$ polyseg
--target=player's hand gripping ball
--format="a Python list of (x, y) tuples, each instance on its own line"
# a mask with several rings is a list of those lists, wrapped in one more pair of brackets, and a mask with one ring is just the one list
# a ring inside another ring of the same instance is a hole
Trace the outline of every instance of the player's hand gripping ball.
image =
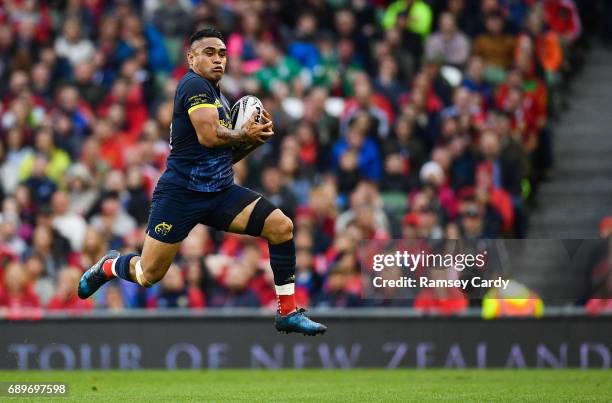
[(265, 110), (262, 103), (257, 97), (250, 95), (246, 95), (236, 102), (231, 109), (231, 117), (234, 130), (245, 129), (249, 145), (260, 145), (266, 142), (273, 133), (273, 129), (270, 115)]

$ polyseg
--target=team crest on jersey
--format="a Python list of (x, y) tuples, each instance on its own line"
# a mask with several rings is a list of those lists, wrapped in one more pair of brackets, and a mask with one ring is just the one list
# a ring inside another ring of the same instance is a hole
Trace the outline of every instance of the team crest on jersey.
[(169, 224), (165, 222), (163, 222), (161, 223), (156, 225), (154, 229), (157, 234), (163, 236), (167, 235), (170, 231), (172, 228), (172, 224)]

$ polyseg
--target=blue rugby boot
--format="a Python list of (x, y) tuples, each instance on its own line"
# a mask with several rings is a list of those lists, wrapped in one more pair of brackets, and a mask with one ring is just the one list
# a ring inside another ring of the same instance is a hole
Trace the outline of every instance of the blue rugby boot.
[(107, 277), (103, 270), (103, 264), (106, 260), (119, 258), (120, 254), (117, 250), (111, 250), (106, 254), (81, 276), (78, 287), (78, 296), (82, 299), (86, 299), (96, 292), (103, 284), (104, 284), (115, 277)]
[(300, 333), (305, 335), (314, 336), (318, 334), (324, 334), (328, 328), (324, 325), (313, 321), (306, 316), (304, 312), (307, 311), (303, 308), (299, 308), (294, 312), (285, 316), (281, 315), (277, 310), (275, 321), (275, 326), (278, 332), (293, 333)]

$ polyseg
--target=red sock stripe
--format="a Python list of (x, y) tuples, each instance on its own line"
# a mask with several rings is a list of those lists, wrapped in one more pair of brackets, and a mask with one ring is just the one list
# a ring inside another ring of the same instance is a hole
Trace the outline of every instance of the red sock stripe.
[(294, 294), (289, 295), (277, 295), (278, 301), (278, 309), (281, 315), (287, 315), (295, 311), (297, 307)]
[(105, 261), (102, 266), (104, 272), (107, 278), (110, 278), (115, 277), (112, 271), (112, 265), (114, 261), (114, 259), (109, 259)]

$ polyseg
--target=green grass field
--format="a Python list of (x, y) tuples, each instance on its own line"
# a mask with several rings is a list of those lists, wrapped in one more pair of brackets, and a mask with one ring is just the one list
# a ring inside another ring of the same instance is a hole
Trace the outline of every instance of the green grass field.
[[(170, 402), (191, 401), (276, 401), (282, 402), (361, 401), (425, 401), (442, 400), (467, 401), (612, 401), (612, 371), (550, 370), (393, 370), (304, 370), (300, 371), (284, 370), (276, 371), (222, 370), (217, 371), (148, 371), (126, 372), (113, 371), (69, 372), (0, 372), (0, 381), (39, 382), (68, 382), (70, 390), (69, 396), (65, 398), (42, 398), (48, 401), (166, 401)], [(33, 401), (32, 397), (20, 399), (11, 398), (7, 401)]]

